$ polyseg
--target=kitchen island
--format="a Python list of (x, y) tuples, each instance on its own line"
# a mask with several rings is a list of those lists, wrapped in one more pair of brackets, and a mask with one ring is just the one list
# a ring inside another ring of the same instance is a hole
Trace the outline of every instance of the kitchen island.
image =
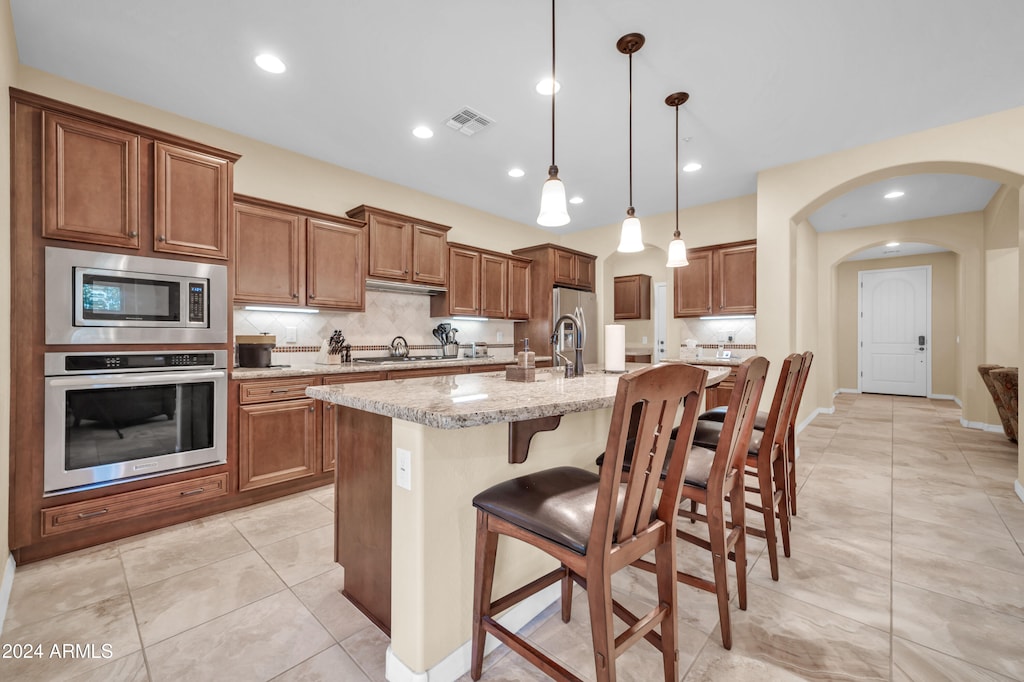
[[(564, 380), (559, 369), (542, 369), (533, 383), (509, 382), (498, 372), (315, 387), (307, 388), (308, 396), (338, 404), (339, 431), (344, 439), (336, 469), (336, 560), (345, 567), (345, 595), (392, 637), (388, 653), (388, 679), (455, 679), (468, 670), (476, 515), (470, 502), (476, 493), (502, 480), (565, 464), (591, 469), (605, 446), (619, 375), (590, 369), (584, 377)], [(551, 559), (526, 546), (509, 544), (500, 548), (504, 558), (495, 577), (495, 594), (501, 594), (552, 569)], [(557, 585), (512, 608), (501, 621), (516, 630), (557, 598)], [(529, 441), (526, 461), (510, 463), (510, 443), (524, 424), (542, 426)], [(728, 375), (728, 368), (709, 368), (709, 385)], [(634, 363), (627, 370), (645, 367)]]

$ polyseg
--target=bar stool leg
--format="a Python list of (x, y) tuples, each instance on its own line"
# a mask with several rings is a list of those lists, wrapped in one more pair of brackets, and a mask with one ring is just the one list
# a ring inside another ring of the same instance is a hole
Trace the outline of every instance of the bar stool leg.
[(471, 664), (470, 675), (473, 680), (479, 680), (482, 674), (482, 667), (486, 637), (482, 622), (484, 617), (489, 617), (491, 612), (491, 600), (498, 535), (487, 530), (487, 516), (483, 511), (477, 510), (476, 548), (475, 555), (474, 603), (472, 625)]
[(589, 603), (597, 682), (616, 682), (615, 650), (615, 644), (611, 590), (610, 574), (605, 574), (601, 567), (595, 566), (595, 570), (586, 579), (586, 588)]

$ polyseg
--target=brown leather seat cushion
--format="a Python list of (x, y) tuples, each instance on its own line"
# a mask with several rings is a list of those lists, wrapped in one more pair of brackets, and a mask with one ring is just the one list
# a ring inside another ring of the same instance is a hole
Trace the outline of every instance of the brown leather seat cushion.
[[(694, 446), (691, 450), (687, 461), (685, 475), (685, 484), (706, 488), (714, 455), (714, 450), (709, 450), (703, 447)], [(631, 468), (632, 458), (635, 447), (635, 439), (627, 440), (623, 469), (628, 472)], [(661, 474), (661, 478), (666, 479), (676, 441), (672, 439), (669, 444), (666, 459)], [(596, 460), (597, 466), (602, 466), (605, 456), (604, 452)]]
[[(706, 420), (711, 421), (724, 422), (727, 411), (727, 407), (723, 406), (719, 406), (703, 413), (697, 418), (700, 420)], [(768, 412), (764, 411), (760, 411), (755, 415), (754, 428), (761, 431), (765, 430), (768, 418)]]
[[(474, 497), (473, 503), (475, 507), (548, 539), (581, 555), (585, 555), (592, 524), (600, 478), (598, 474), (574, 467), (558, 467), (504, 481), (483, 491)], [(621, 514), (622, 497), (621, 491), (615, 519)]]
[[(721, 434), (723, 423), (709, 420), (698, 420), (694, 437), (694, 445), (698, 445), (712, 450), (716, 448)], [(755, 457), (759, 452), (764, 432), (754, 429), (751, 434), (748, 450), (748, 454)]]

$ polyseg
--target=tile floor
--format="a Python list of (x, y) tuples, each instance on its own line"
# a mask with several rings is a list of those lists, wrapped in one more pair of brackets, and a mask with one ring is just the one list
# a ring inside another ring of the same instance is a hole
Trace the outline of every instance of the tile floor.
[[(680, 669), (685, 680), (1024, 680), (1024, 504), (1012, 492), (1018, 450), (1000, 435), (960, 428), (958, 409), (950, 402), (863, 395), (839, 395), (834, 415), (820, 415), (799, 435), (799, 515), (794, 521), (793, 557), (781, 560), (781, 581), (770, 581), (763, 541), (751, 540), (749, 610), (733, 609), (733, 650), (721, 649), (714, 596), (680, 585)], [(42, 644), (44, 658), (0, 658), (0, 680), (243, 680), (383, 680), (386, 639), (340, 595), (344, 570), (332, 563), (332, 491), (321, 489), (18, 568), (0, 645)], [(528, 626), (534, 642), (588, 679), (594, 678), (586, 602), (578, 589), (572, 623), (563, 624), (552, 606)], [(659, 654), (641, 642), (620, 661), (620, 679), (645, 681), (661, 678)], [(494, 682), (545, 678), (501, 647), (487, 659), (484, 679)], [(639, 608), (651, 600), (650, 575), (629, 570), (615, 580), (616, 597)], [(684, 546), (680, 561), (691, 569), (708, 571), (703, 552)], [(53, 642), (96, 646), (62, 658), (50, 655)]]

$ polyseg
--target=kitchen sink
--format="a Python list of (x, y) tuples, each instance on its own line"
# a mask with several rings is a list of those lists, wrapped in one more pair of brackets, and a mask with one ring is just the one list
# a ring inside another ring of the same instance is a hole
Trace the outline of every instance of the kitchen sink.
[(354, 362), (361, 363), (386, 364), (403, 364), (409, 362), (436, 361), (455, 361), (460, 359), (457, 357), (421, 356), (409, 356), (401, 357), (388, 356), (384, 357), (355, 358)]

